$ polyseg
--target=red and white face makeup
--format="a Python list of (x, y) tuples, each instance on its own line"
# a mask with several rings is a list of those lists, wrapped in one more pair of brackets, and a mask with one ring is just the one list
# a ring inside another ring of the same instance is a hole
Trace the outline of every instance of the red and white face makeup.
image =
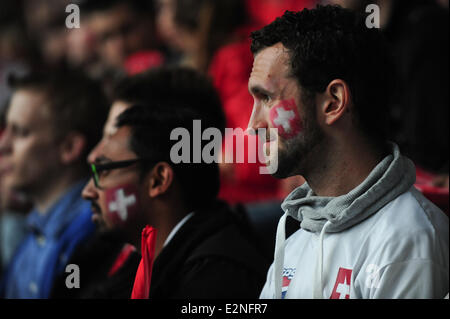
[(106, 209), (104, 218), (107, 219), (108, 224), (115, 226), (124, 226), (130, 221), (136, 218), (139, 212), (138, 191), (137, 187), (131, 184), (127, 184), (105, 190), (105, 205)]
[(290, 139), (294, 137), (303, 130), (302, 121), (299, 114), (297, 106), (294, 99), (284, 100), (275, 106), (270, 109), (269, 117), (272, 127), (277, 128), (280, 137), (284, 139)]

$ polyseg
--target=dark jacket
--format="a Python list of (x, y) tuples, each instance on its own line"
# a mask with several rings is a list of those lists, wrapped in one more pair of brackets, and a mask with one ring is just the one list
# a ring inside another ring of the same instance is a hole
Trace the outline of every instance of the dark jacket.
[(202, 212), (196, 212), (179, 230), (155, 260), (150, 291), (150, 297), (159, 299), (206, 298), (216, 299), (225, 298), (258, 298), (265, 281), (267, 272), (270, 262), (263, 257), (254, 241), (247, 224), (238, 214), (232, 211), (224, 203), (219, 203)]
[[(130, 253), (125, 256), (122, 254), (125, 243), (117, 233), (111, 232), (102, 233), (98, 232), (96, 236), (79, 248), (69, 263), (78, 265), (80, 272), (80, 288), (67, 289), (65, 281), (69, 274), (66, 273), (59, 277), (53, 288), (51, 298), (77, 299), (129, 299), (131, 294), (137, 269), (141, 258), (140, 254), (136, 250)], [(111, 271), (113, 267), (116, 269), (113, 273)]]

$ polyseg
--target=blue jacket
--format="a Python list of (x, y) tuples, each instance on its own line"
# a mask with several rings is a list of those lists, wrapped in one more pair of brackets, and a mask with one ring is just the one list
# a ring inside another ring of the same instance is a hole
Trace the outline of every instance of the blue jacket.
[(86, 183), (84, 179), (71, 188), (44, 214), (40, 213), (36, 210), (30, 213), (27, 219), (28, 232), (17, 250), (2, 279), (0, 287), (0, 295), (5, 298), (49, 298), (55, 277), (63, 273), (69, 259), (79, 244), (88, 239), (94, 233), (95, 227), (91, 219), (92, 214), (89, 203), (81, 198), (81, 191)]

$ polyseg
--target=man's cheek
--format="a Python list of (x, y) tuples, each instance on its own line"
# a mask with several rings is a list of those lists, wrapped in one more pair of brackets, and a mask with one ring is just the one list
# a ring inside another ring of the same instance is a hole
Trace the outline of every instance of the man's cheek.
[(137, 217), (139, 210), (138, 193), (138, 189), (133, 185), (124, 185), (112, 188), (105, 191), (105, 202), (107, 218), (112, 225), (123, 226)]
[(302, 120), (299, 115), (297, 106), (294, 99), (284, 100), (277, 105), (271, 108), (269, 115), (271, 123), (273, 127), (278, 129), (279, 135), (281, 137), (284, 139), (290, 139), (294, 137), (303, 130)]

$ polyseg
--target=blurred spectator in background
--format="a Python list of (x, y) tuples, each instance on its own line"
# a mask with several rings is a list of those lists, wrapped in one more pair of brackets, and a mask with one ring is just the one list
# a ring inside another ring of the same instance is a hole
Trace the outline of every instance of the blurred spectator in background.
[[(120, 229), (124, 237), (142, 251), (143, 258), (137, 274), (132, 298), (255, 298), (262, 287), (268, 264), (253, 244), (243, 220), (231, 211), (226, 204), (215, 200), (219, 189), (219, 171), (216, 163), (184, 164), (174, 164), (171, 158), (171, 150), (176, 141), (169, 142), (174, 128), (184, 128), (192, 135), (193, 120), (200, 119), (204, 128), (214, 127), (224, 132), (224, 119), (219, 98), (212, 85), (205, 77), (191, 69), (179, 68), (163, 68), (139, 75), (124, 81), (116, 91), (116, 98), (109, 117), (124, 110), (118, 117), (115, 129), (107, 131), (102, 140), (89, 156), (89, 161), (95, 168), (94, 177), (84, 189), (83, 196), (92, 202), (95, 217), (105, 228)], [(110, 204), (120, 201), (119, 190), (128, 199), (133, 197), (134, 201), (128, 203), (121, 214)], [(150, 247), (148, 233), (149, 225), (157, 230), (153, 252)], [(144, 285), (143, 294), (135, 294)], [(149, 275), (141, 277), (141, 270)]]
[(18, 3), (5, 1), (0, 3), (0, 122), (4, 115), (4, 109), (11, 94), (10, 89), (7, 84), (7, 78), (10, 73), (23, 74), (28, 68), (28, 64), (31, 57), (31, 45), (25, 29), (22, 17), (23, 13), (22, 6)]
[[(247, 88), (247, 84), (252, 64), (252, 55), (250, 51), (249, 35), (253, 27), (253, 22), (249, 19), (245, 1), (239, 0), (160, 0), (157, 21), (160, 35), (170, 47), (182, 52), (182, 59), (179, 64), (190, 66), (211, 77), (214, 85), (218, 91), (222, 101), (227, 122), (225, 127), (246, 129), (252, 108), (252, 100)], [(258, 164), (229, 164), (221, 163), (222, 182), (220, 196), (231, 203), (248, 202), (276, 199), (278, 190), (278, 182), (269, 175), (260, 175)], [(257, 138), (245, 136), (245, 139), (235, 138), (233, 152), (244, 143)], [(226, 136), (225, 139), (232, 139), (234, 136)], [(243, 161), (248, 162), (247, 157)]]
[(85, 6), (81, 5), (80, 10), (80, 28), (66, 29), (66, 40), (65, 44), (66, 50), (66, 59), (69, 67), (83, 69), (89, 76), (96, 78), (100, 77), (101, 73), (101, 63), (99, 60), (94, 32), (91, 26), (94, 22), (95, 16), (89, 9), (86, 4)]
[(31, 45), (36, 49), (34, 58), (40, 66), (49, 67), (58, 67), (66, 62), (66, 43), (65, 38), (67, 30), (65, 23), (66, 15), (65, 9), (68, 4), (74, 2), (70, 0), (23, 0), (23, 16), (25, 29), (27, 37), (24, 41), (29, 41)]
[(16, 249), (26, 234), (26, 215), (32, 208), (29, 199), (24, 195), (14, 191), (3, 181), (1, 176), (3, 171), (3, 162), (0, 154), (0, 278), (2, 277), (2, 273), (9, 263)]
[(89, 22), (87, 26), (91, 30), (96, 46), (98, 57), (101, 64), (104, 75), (110, 73), (114, 75), (118, 72), (125, 72), (128, 61), (134, 54), (146, 52), (148, 56), (145, 67), (150, 67), (161, 64), (163, 60), (163, 55), (155, 49), (159, 49), (159, 42), (155, 33), (155, 12), (153, 1), (125, 0), (86, 0), (81, 4), (80, 11), (84, 14), (89, 15)]
[[(2, 177), (3, 165), (2, 156), (0, 153), (0, 279), (4, 270), (12, 257), (15, 250), (25, 234), (25, 214), (29, 212), (29, 206), (27, 201), (22, 201), (23, 196), (19, 195), (2, 182)], [(24, 73), (27, 67), (24, 60), (27, 53), (24, 44), (21, 40), (23, 33), (19, 25), (14, 24), (0, 26), (0, 139), (4, 128), (4, 120), (6, 108), (11, 92), (7, 82), (8, 75), (12, 73)]]
[(91, 221), (91, 211), (88, 203), (82, 200), (81, 191), (86, 181), (87, 170), (85, 159), (89, 151), (98, 141), (101, 135), (99, 127), (106, 119), (107, 103), (98, 85), (81, 74), (66, 71), (60, 74), (46, 73), (31, 73), (23, 77), (12, 77), (10, 83), (14, 92), (7, 110), (5, 130), (0, 141), (0, 152), (2, 156), (2, 181), (14, 190), (26, 194), (34, 204), (34, 209), (27, 218), (27, 233), (4, 274), (1, 285), (1, 296), (8, 298), (47, 298), (50, 294), (55, 276), (64, 272), (68, 260), (78, 245), (89, 237), (94, 232), (94, 225)]
[[(22, 73), (26, 71), (27, 67), (27, 61), (29, 57), (29, 46), (25, 40), (25, 34), (22, 22), (20, 18), (22, 11), (20, 4), (14, 2), (4, 1), (0, 3), (0, 139), (4, 128), (4, 123), (5, 109), (11, 94), (11, 91), (7, 83), (8, 75), (12, 73)], [(25, 231), (25, 214), (29, 209), (28, 205), (23, 205), (21, 200), (23, 197), (11, 191), (7, 185), (2, 180), (3, 163), (1, 153), (0, 156), (0, 279), (2, 272), (11, 258), (14, 251), (18, 244), (23, 238)]]
[(25, 73), (28, 67), (27, 63), (28, 59), (28, 49), (26, 43), (22, 42), (21, 39), (24, 35), (23, 29), (22, 29), (17, 25), (8, 25), (0, 28), (0, 116), (4, 116), (4, 110), (11, 93), (10, 89), (7, 84), (8, 75), (12, 73), (21, 74)]
[[(23, 20), (23, 27), (26, 38), (19, 40), (33, 48), (33, 65), (37, 65), (42, 68), (58, 68), (66, 66), (73, 68), (80, 68), (91, 77), (102, 80), (106, 89), (110, 90), (117, 76), (127, 74), (133, 74), (143, 70), (161, 64), (165, 59), (161, 52), (159, 42), (155, 34), (155, 15), (153, 1), (122, 0), (23, 0), (17, 3), (18, 11), (17, 15)], [(80, 28), (68, 28), (65, 23), (69, 13), (65, 11), (68, 4), (74, 4), (79, 5), (80, 20)]]

